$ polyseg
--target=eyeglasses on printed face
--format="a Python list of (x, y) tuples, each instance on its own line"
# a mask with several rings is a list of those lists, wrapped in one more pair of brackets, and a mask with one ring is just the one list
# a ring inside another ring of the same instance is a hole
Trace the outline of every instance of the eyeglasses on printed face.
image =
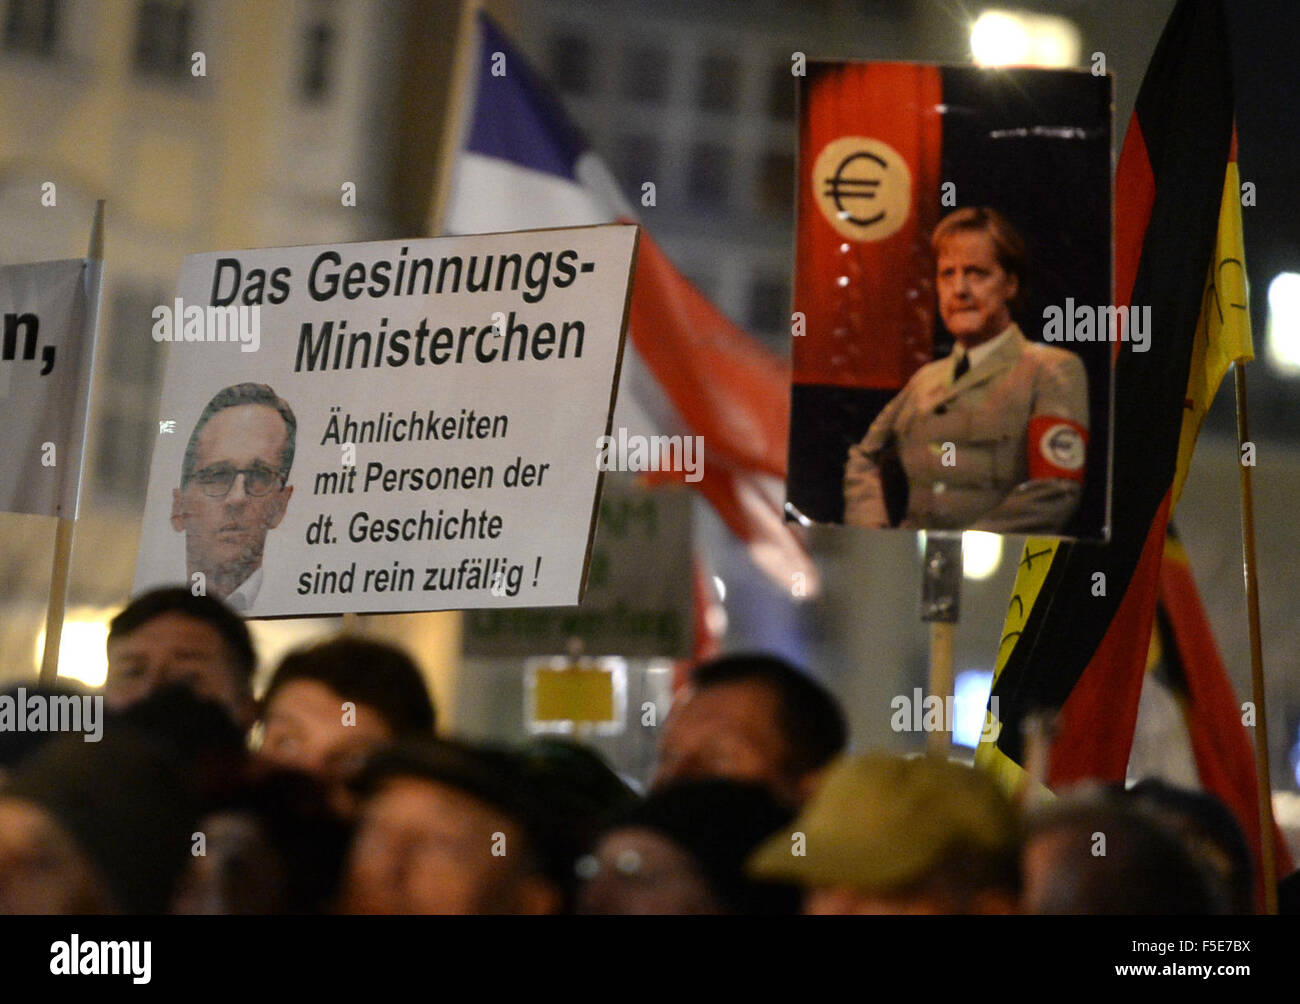
[(205, 496), (217, 498), (226, 496), (232, 488), (236, 478), (241, 473), (244, 477), (244, 490), (248, 495), (256, 497), (267, 495), (277, 487), (277, 483), (283, 480), (284, 474), (264, 465), (256, 465), (246, 468), (237, 468), (229, 464), (217, 464), (203, 469), (195, 473), (192, 478)]

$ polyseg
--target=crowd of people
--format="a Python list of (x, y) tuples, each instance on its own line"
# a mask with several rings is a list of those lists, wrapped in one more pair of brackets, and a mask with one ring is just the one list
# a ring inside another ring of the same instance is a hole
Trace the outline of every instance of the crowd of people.
[(280, 662), (259, 701), (254, 698), (255, 651), (245, 622), (221, 601), (178, 588), (152, 591), (133, 600), (110, 624), (102, 736), (93, 743), (80, 733), (0, 732), (0, 912), (65, 914), (823, 914), (882, 913), (1217, 914), (1254, 912), (1256, 890), (1251, 852), (1232, 814), (1211, 796), (1148, 781), (1131, 788), (1093, 787), (1065, 794), (1044, 808), (1023, 812), (988, 775), (949, 758), (849, 752), (843, 710), (823, 686), (784, 659), (763, 655), (731, 655), (697, 666), (660, 727), (657, 767), (644, 793), (580, 743), (548, 737), (511, 747), (458, 740), (440, 733), (436, 709), (418, 667), (406, 651), (376, 640), (345, 633), (291, 653)]

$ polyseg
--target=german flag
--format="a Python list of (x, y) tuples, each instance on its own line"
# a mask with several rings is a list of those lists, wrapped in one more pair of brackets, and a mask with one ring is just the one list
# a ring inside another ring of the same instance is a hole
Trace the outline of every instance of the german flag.
[(1162, 35), (1144, 79), (1123, 146), (1116, 179), (1116, 305), (1151, 307), (1152, 333), (1148, 352), (1135, 352), (1129, 343), (1116, 342), (1112, 530), (1109, 545), (1030, 538), (1024, 549), (999, 648), (992, 691), (1000, 716), (986, 732), (995, 738), (978, 746), (976, 760), (1016, 791), (1025, 783), (1022, 723), (1033, 712), (1060, 709), (1047, 782), (1052, 789), (1088, 778), (1122, 782), (1129, 759), (1159, 587), (1168, 520), (1183, 484), (1202, 419), (1230, 362), (1252, 359), (1242, 248), (1239, 187), (1235, 156), (1232, 82), (1225, 20), (1220, 0), (1180, 0)]

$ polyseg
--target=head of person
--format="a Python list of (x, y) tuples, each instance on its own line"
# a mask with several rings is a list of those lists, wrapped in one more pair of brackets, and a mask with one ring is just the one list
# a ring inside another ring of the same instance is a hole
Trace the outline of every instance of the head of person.
[[(0, 729), (0, 783), (27, 758), (60, 733), (49, 731), (39, 731), (8, 729)], [(48, 686), (29, 681), (14, 684), (0, 692), (0, 701), (9, 702), (29, 701), (34, 697), (43, 702), (52, 702), (62, 699), (73, 698), (79, 701), (86, 696), (94, 696), (78, 682), (67, 678), (58, 678), (53, 684)]]
[(125, 729), (167, 746), (172, 768), (196, 798), (205, 803), (211, 799), (225, 797), (226, 793), (242, 785), (250, 763), (246, 740), (248, 728), (233, 722), (226, 708), (179, 682), (167, 685), (120, 711), (109, 712), (105, 717), (104, 731)]
[(1225, 912), (1213, 894), (1208, 877), (1179, 837), (1120, 795), (1102, 790), (1077, 791), (1032, 814), (1028, 819), (1023, 856), (1023, 912), (1037, 914), (1115, 915), (1202, 914)]
[(586, 836), (585, 846), (610, 816), (631, 807), (640, 801), (638, 794), (609, 764), (601, 755), (590, 747), (574, 740), (552, 735), (542, 735), (529, 740), (519, 751), (530, 774), (573, 805), (572, 813), (593, 820), (593, 828)]
[(1300, 914), (1300, 870), (1295, 870), (1278, 881), (1278, 911), (1280, 915), (1295, 915)]
[(240, 729), (248, 729), (257, 716), (251, 683), (256, 660), (250, 634), (243, 620), (222, 602), (208, 595), (193, 595), (188, 588), (159, 588), (136, 597), (110, 622), (107, 643), (107, 675), (104, 690), (105, 703), (110, 710), (121, 711), (172, 684), (183, 684), (199, 696), (222, 706)]
[(344, 782), (360, 768), (366, 756), (375, 749), (407, 736), (433, 736), (436, 720), (435, 708), (419, 668), (405, 651), (384, 642), (345, 635), (295, 650), (280, 662), (262, 699), (263, 732), (259, 758), (278, 767), (306, 772), (329, 782)]
[(583, 881), (577, 898), (580, 913), (607, 915), (699, 915), (703, 914), (766, 915), (792, 914), (798, 911), (799, 893), (796, 887), (754, 880), (744, 873), (744, 863), (753, 848), (791, 820), (793, 812), (781, 803), (764, 786), (721, 780), (678, 782), (652, 793), (645, 801), (616, 816), (600, 836), (591, 853), (578, 861), (577, 871)]
[(289, 405), (266, 384), (242, 383), (222, 389), (210, 400), (198, 418), (184, 454), (180, 486), (173, 491), (171, 522), (175, 531), (185, 533), (188, 574), (203, 573), (207, 593), (224, 599), (261, 567), (266, 534), (281, 523), (294, 488), (287, 483), (295, 452), (296, 419)]
[(756, 876), (797, 883), (805, 889), (805, 914), (986, 914), (1014, 912), (1018, 901), (1020, 832), (1015, 808), (990, 776), (944, 758), (871, 754), (841, 758), (829, 771), (814, 796), (794, 822), (770, 838), (750, 859), (750, 872)]
[(274, 771), (250, 779), (214, 804), (196, 826), (205, 836), (204, 854), (191, 856), (174, 890), (171, 912), (179, 914), (317, 914), (329, 912), (334, 905), (350, 835), (350, 827), (331, 810), (327, 789), (317, 780), (297, 771)]
[(833, 696), (815, 680), (781, 658), (766, 654), (729, 655), (697, 666), (687, 687), (676, 697), (662, 734), (653, 788), (684, 779), (721, 778), (766, 784), (780, 800), (792, 805), (801, 804), (810, 793), (821, 770), (845, 748), (848, 733), (842, 711)]
[(92, 861), (58, 819), (37, 802), (0, 791), (0, 915), (94, 915), (114, 913), (114, 906), (104, 880)]
[(547, 805), (548, 845), (553, 848), (554, 878), (564, 895), (564, 912), (573, 912), (580, 880), (573, 866), (575, 861), (591, 848), (609, 819), (639, 803), (640, 796), (596, 751), (576, 741), (555, 736), (540, 736), (532, 739), (519, 749), (526, 782)]
[(79, 733), (60, 735), (24, 761), (0, 790), (0, 913), (157, 913), (165, 911), (172, 887), (189, 853), (199, 804), (178, 766), (171, 746), (124, 725), (107, 729), (100, 742), (87, 743)]
[(1158, 779), (1145, 779), (1126, 791), (1127, 799), (1180, 838), (1188, 852), (1206, 874), (1215, 897), (1225, 913), (1249, 914), (1254, 912), (1254, 868), (1251, 850), (1236, 818), (1223, 802), (1210, 793), (1179, 788)]
[(437, 740), (411, 740), (374, 756), (357, 782), (363, 801), (345, 872), (341, 905), (343, 912), (366, 914), (547, 914), (561, 911), (565, 895), (554, 877), (556, 866), (546, 808), (528, 783), (522, 760), (516, 753)]
[(1027, 255), (1025, 241), (1001, 213), (987, 207), (968, 207), (952, 212), (941, 221), (932, 235), (931, 246), (936, 259), (936, 286), (940, 315), (947, 329), (959, 343), (971, 349), (997, 336), (1012, 323), (1011, 310), (1021, 302), (1026, 286)]

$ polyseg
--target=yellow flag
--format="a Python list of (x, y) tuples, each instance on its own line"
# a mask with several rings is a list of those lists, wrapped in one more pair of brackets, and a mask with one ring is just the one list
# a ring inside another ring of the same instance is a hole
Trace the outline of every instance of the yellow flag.
[(1172, 486), (1171, 509), (1177, 505), (1189, 468), (1197, 437), (1204, 417), (1230, 364), (1254, 359), (1244, 258), (1239, 178), (1234, 136), (1233, 147), (1226, 168), (1213, 258), (1209, 264), (1191, 362), (1175, 478)]
[[(1004, 625), (995, 664), (993, 681), (995, 685), (1021, 633), (1041, 590), (1060, 542), (1051, 538), (1029, 538), (1024, 547)], [(1003, 753), (995, 744), (1002, 728), (991, 706), (986, 712), (984, 728), (975, 752), (975, 766), (991, 773), (1007, 793), (1014, 798), (1022, 797), (1028, 776), (1022, 767)]]

